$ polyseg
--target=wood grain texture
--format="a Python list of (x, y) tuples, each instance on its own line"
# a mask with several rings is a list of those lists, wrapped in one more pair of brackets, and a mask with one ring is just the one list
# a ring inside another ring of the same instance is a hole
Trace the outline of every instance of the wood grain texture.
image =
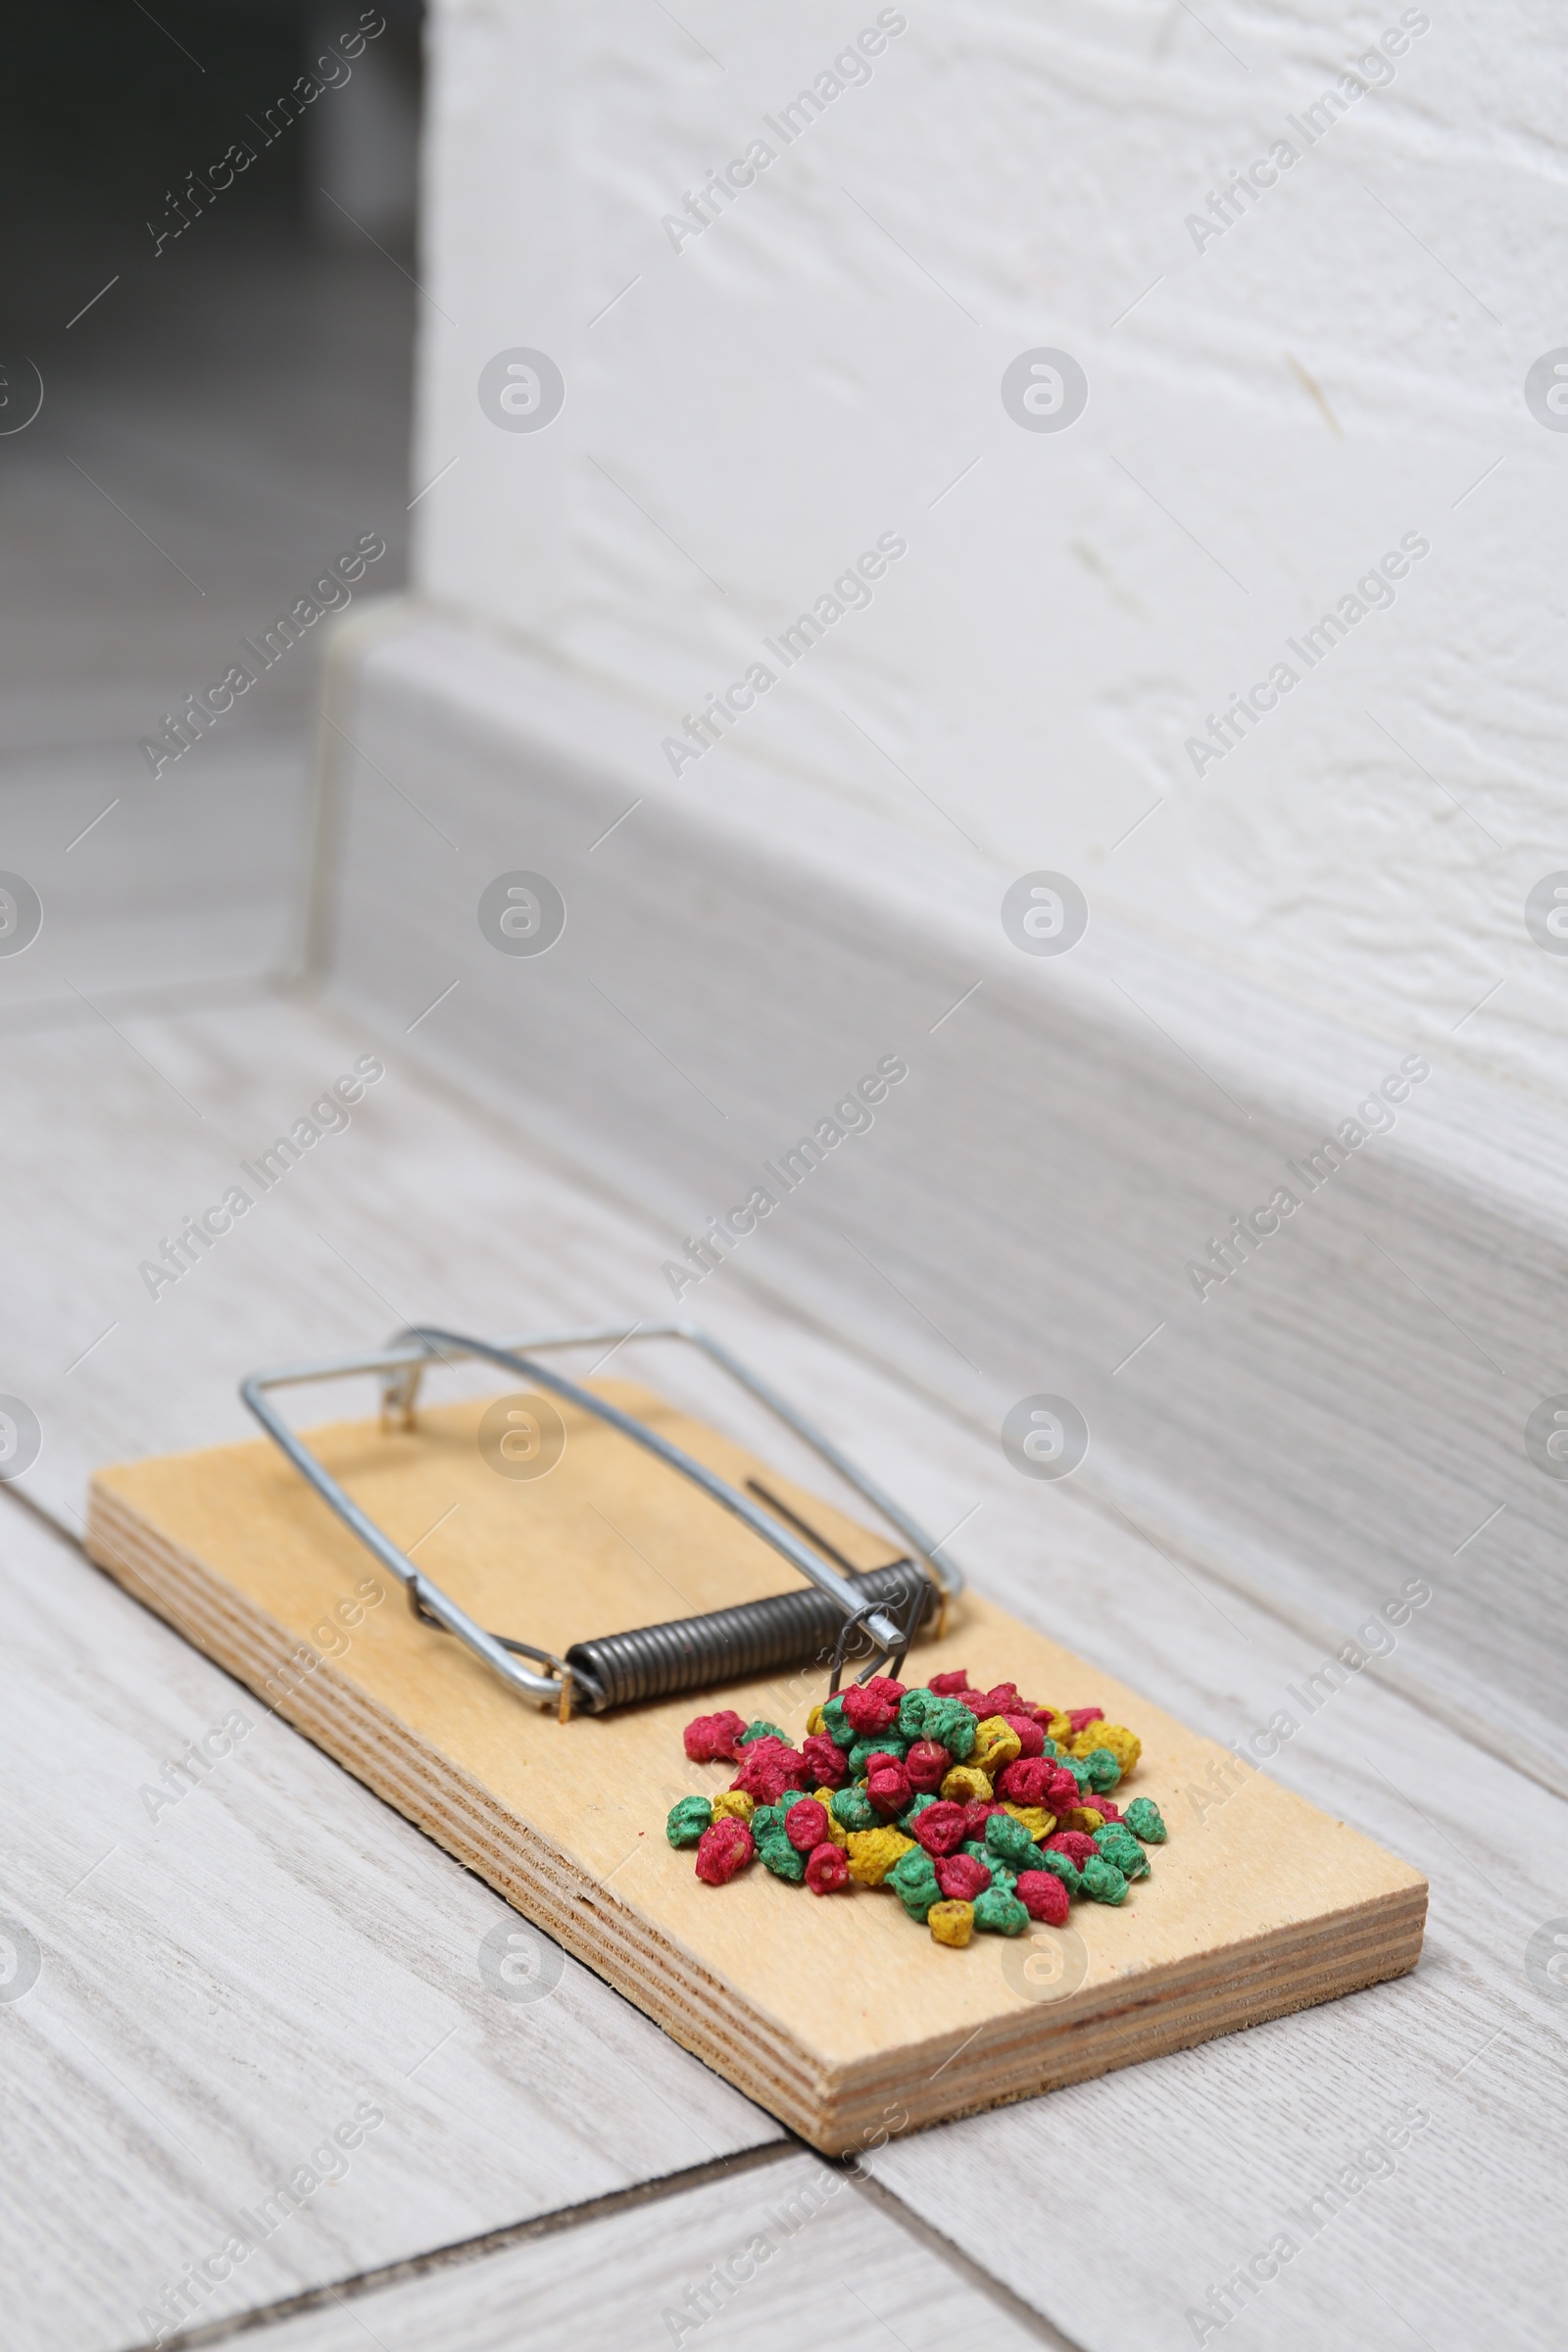
[[(991, 1438), (1015, 1400), (1041, 1391), (1071, 1396), (1094, 1434), (1081, 1487), (1147, 1519), (1166, 1545), (1316, 1626), (1376, 1604), (1411, 1573), (1443, 1577), (1446, 1598), (1392, 1670), (1460, 1721), (1478, 1685), (1510, 1718), (1516, 1751), (1568, 1792), (1561, 1728), (1568, 1664), (1553, 1603), (1562, 1491), (1525, 1456), (1525, 1419), (1561, 1382), (1565, 1133), (1551, 1106), (1477, 1070), (1460, 1037), (1343, 1170), (1316, 1189), (1288, 1171), (1401, 1063), (1414, 1039), (1336, 1020), (1208, 960), (1174, 953), (1165, 934), (1121, 920), (1091, 875), (1092, 923), (1071, 955), (1039, 958), (1017, 953), (998, 917), (1004, 890), (1031, 864), (906, 833), (790, 770), (738, 763), (669, 780), (654, 715), (448, 620), (416, 617), (364, 661), (356, 739), (407, 799), (362, 764), (334, 762), (344, 796), (338, 902), (320, 968), (362, 1019), (443, 1068), (653, 1214), (666, 1258), (748, 1190), (889, 1051), (905, 1055), (910, 1078), (737, 1251), (777, 1292)], [(480, 934), (474, 907), (491, 876), (523, 865), (551, 874), (569, 906), (566, 931), (547, 956), (500, 956)], [(1237, 1274), (1199, 1299), (1185, 1267), (1283, 1185), (1301, 1202)], [(1522, 1604), (1543, 1631), (1522, 1650), (1510, 1629)], [(442, 851), (417, 809), (435, 814), (455, 847)]]
[(586, 2344), (612, 2352), (699, 2344), (735, 2352), (788, 2352), (844, 2338), (933, 2352), (959, 2341), (982, 2341), (1002, 2352), (1063, 2342), (1056, 2332), (1005, 2308), (867, 2198), (847, 2175), (801, 2157), (585, 2223), (477, 2261), (441, 2266), (422, 2278), (355, 2293), (334, 2306), (274, 2323), (264, 2339), (276, 2352), (361, 2352), (371, 2337), (389, 2352), (513, 2352), (520, 2342), (548, 2347)]
[[(564, 1724), (509, 1691), (480, 1661), (427, 1630), (270, 1441), (104, 1469), (90, 1492), (88, 1551), (139, 1597), (194, 1631), (204, 1647), (742, 2089), (825, 2152), (1099, 2073), (1403, 1973), (1418, 1958), (1426, 1893), (1420, 1875), (1254, 1772), (1204, 1838), (1174, 1841), (1120, 1908), (1082, 1903), (1065, 1935), (1044, 1932), (1040, 1984), (1022, 1973), (1024, 1945), (983, 1936), (956, 1954), (912, 1927), (889, 1893), (821, 1903), (755, 1869), (729, 1888), (708, 1888), (662, 1836), (667, 1807), (684, 1788), (726, 1786), (726, 1768), (683, 1771), (680, 1726), (706, 1705), (727, 1701), (749, 1719), (778, 1705), (775, 1677)], [(606, 1425), (564, 1403), (564, 1453), (547, 1478), (500, 1478), (479, 1446), (484, 1399), (422, 1409), (412, 1432), (340, 1421), (311, 1433), (311, 1446), (344, 1486), (477, 1620), (552, 1650), (670, 1614), (671, 1599), (702, 1611), (799, 1583), (752, 1533)], [(1006, 1678), (1065, 1708), (1097, 1702), (1145, 1740), (1135, 1785), (1173, 1819), (1232, 1757), (976, 1596), (962, 1595), (942, 1640), (919, 1645), (917, 1676), (967, 1664), (987, 1688)], [(602, 1394), (738, 1485), (777, 1472), (630, 1383), (604, 1380)], [(889, 1553), (795, 1487), (786, 1496), (860, 1566)], [(828, 1685), (823, 1671), (794, 1675), (780, 1722), (795, 1739)], [(860, 1977), (865, 1993), (823, 2001), (823, 1983), (846, 1988)]]
[(0, 2231), (7, 2249), (3, 2339), (21, 2352), (104, 2352), (148, 2334), (136, 2316), (204, 2260), (365, 2101), (385, 2116), (333, 2183), (307, 2197), (199, 2307), (210, 2318), (766, 2140), (777, 2129), (568, 1958), (547, 1998), (516, 2003), (481, 1975), (480, 1945), (520, 1925), (495, 1896), (10, 1501), (0, 1505), (0, 1587), (8, 1634), (0, 1663), (5, 1865), (0, 1909), (42, 1955), (36, 1982), (1, 2006)]

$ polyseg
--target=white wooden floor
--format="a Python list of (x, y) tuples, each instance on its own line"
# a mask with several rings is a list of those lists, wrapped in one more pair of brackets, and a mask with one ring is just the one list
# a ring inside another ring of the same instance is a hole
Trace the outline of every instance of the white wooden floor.
[[(1420, 1865), (1434, 1886), (1427, 1954), (1414, 1978), (1152, 2066), (887, 2147), (858, 2184), (821, 2164), (569, 1960), (548, 1998), (519, 2006), (486, 1990), (476, 1952), (506, 1907), (83, 1562), (76, 1545), (84, 1478), (95, 1462), (249, 1433), (234, 1384), (260, 1363), (373, 1343), (418, 1315), (494, 1331), (645, 1314), (663, 1240), (427, 1073), (395, 1059), (360, 1106), (173, 1289), (151, 1300), (136, 1265), (349, 1065), (368, 1042), (330, 1008), (260, 996), (161, 1010), (102, 998), (100, 1013), (14, 1009), (0, 1039), (4, 1095), (1, 1389), (27, 1400), (44, 1429), (39, 1460), (0, 1500), (5, 1838), (0, 1909), (38, 1949), (37, 1981), (0, 2006), (0, 2234), (9, 2278), (0, 2339), (31, 2352), (113, 2352), (151, 2340), (155, 2304), (361, 2107), (382, 2118), (321, 2187), (196, 2308), (192, 2328), (220, 2338), (259, 2313), (278, 2345), (717, 2344), (1041, 2342), (1129, 2352), (1226, 2338), (1278, 2349), (1560, 2345), (1564, 2001), (1524, 1971), (1530, 1936), (1568, 1908), (1568, 1815), (1558, 1798), (1364, 1677), (1335, 1696), (1278, 1761), (1289, 1783)], [(972, 1514), (956, 1546), (981, 1586), (1220, 1739), (1259, 1727), (1313, 1657), (1284, 1623), (1183, 1569), (1057, 1488), (1026, 1487), (973, 1435), (751, 1293), (731, 1267), (709, 1316), (940, 1529)], [(190, 1741), (236, 1710), (249, 1724), (232, 1754), (154, 1820), (142, 1792)], [(1291, 2218), (1412, 2110), (1422, 2121), (1313, 2236)], [(1221, 2328), (1189, 2314), (1293, 2226), (1302, 2248)], [(778, 2250), (702, 2323), (690, 2290), (769, 2229)], [(732, 1403), (649, 1361), (651, 1375), (777, 1451)]]

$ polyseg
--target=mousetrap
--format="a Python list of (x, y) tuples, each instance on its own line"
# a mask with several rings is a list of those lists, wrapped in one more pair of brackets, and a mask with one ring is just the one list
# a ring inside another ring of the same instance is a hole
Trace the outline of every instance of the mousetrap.
[[(823, 2152), (1040, 2092), (1403, 1974), (1419, 1957), (1427, 1891), (1421, 1875), (971, 1592), (942, 1546), (777, 1393), (710, 1338), (685, 1324), (639, 1329), (634, 1340), (694, 1346), (818, 1454), (890, 1533), (877, 1533), (655, 1394), (620, 1378), (568, 1379), (557, 1359), (574, 1348), (606, 1361), (626, 1340), (613, 1329), (492, 1343), (435, 1330), (405, 1334), (384, 1352), (257, 1374), (241, 1392), (268, 1434), (256, 1441), (104, 1469), (91, 1482), (87, 1543), (90, 1556), (689, 2048)], [(685, 1760), (682, 1726), (713, 1705), (780, 1725), (798, 1744), (809, 1713), (845, 1678), (897, 1672), (914, 1684), (964, 1665), (982, 1689), (1009, 1677), (1064, 1709), (1098, 1704), (1143, 1738), (1135, 1789), (1159, 1805), (1171, 1836), (1122, 1907), (1075, 1902), (1068, 1924), (944, 1954), (907, 1927), (893, 1896), (819, 1899), (754, 1869), (723, 1889), (702, 1884), (664, 1836), (665, 1813), (681, 1796), (717, 1793), (730, 1771)], [(380, 1383), (379, 1414), (295, 1433), (273, 1400), (280, 1388), (353, 1376)], [(491, 1362), (512, 1384), (502, 1396), (430, 1403), (425, 1388), (449, 1363)]]

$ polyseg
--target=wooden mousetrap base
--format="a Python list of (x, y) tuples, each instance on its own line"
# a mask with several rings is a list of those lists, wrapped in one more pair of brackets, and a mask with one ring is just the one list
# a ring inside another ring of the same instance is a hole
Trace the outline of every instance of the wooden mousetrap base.
[[(1097, 1703), (1140, 1734), (1145, 1753), (1126, 1792), (1152, 1796), (1171, 1832), (1121, 1908), (1075, 1901), (1067, 1928), (1011, 1939), (980, 1933), (965, 1951), (939, 1947), (888, 1892), (816, 1898), (753, 1867), (725, 1888), (705, 1886), (662, 1831), (677, 1796), (726, 1787), (734, 1769), (687, 1764), (680, 1732), (692, 1715), (722, 1705), (775, 1722), (798, 1740), (827, 1674), (812, 1669), (564, 1724), (515, 1695), (452, 1639), (416, 1621), (401, 1591), (266, 1440), (106, 1469), (92, 1481), (87, 1547), (95, 1560), (722, 2076), (824, 2153), (843, 2153), (893, 2132), (1031, 2095), (1327, 1999), (1410, 1970), (1420, 1953), (1427, 1890), (1420, 1874), (976, 1595), (956, 1601), (943, 1639), (919, 1642), (905, 1672), (913, 1683), (960, 1665), (982, 1689), (1005, 1679), (1061, 1708)], [(515, 1481), (492, 1471), (476, 1444), (482, 1399), (423, 1409), (413, 1432), (341, 1422), (309, 1432), (311, 1446), (389, 1534), (484, 1625), (561, 1653), (571, 1642), (789, 1589), (793, 1572), (762, 1541), (637, 1446), (566, 1404), (566, 1452), (548, 1478)], [(738, 1485), (758, 1475), (860, 1568), (888, 1562), (897, 1549), (645, 1390), (608, 1380), (594, 1385)]]

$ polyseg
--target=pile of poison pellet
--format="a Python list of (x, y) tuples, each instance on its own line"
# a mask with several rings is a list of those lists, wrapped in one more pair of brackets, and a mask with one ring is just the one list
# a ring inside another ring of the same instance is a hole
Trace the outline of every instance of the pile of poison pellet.
[(1145, 1847), (1167, 1837), (1158, 1807), (1143, 1796), (1120, 1808), (1111, 1795), (1140, 1760), (1141, 1740), (1095, 1706), (1059, 1710), (1023, 1699), (1011, 1682), (981, 1692), (960, 1669), (913, 1689), (882, 1675), (847, 1689), (813, 1710), (800, 1750), (766, 1721), (745, 1724), (733, 1710), (696, 1718), (684, 1731), (685, 1753), (695, 1764), (732, 1763), (740, 1767), (730, 1788), (713, 1797), (685, 1796), (670, 1810), (665, 1832), (672, 1846), (696, 1848), (696, 1876), (711, 1886), (723, 1886), (758, 1858), (774, 1877), (822, 1896), (858, 1887), (887, 1887), (941, 1945), (964, 1947), (976, 1929), (1012, 1936), (1036, 1920), (1062, 1927), (1073, 1896), (1118, 1905), (1150, 1867)]

